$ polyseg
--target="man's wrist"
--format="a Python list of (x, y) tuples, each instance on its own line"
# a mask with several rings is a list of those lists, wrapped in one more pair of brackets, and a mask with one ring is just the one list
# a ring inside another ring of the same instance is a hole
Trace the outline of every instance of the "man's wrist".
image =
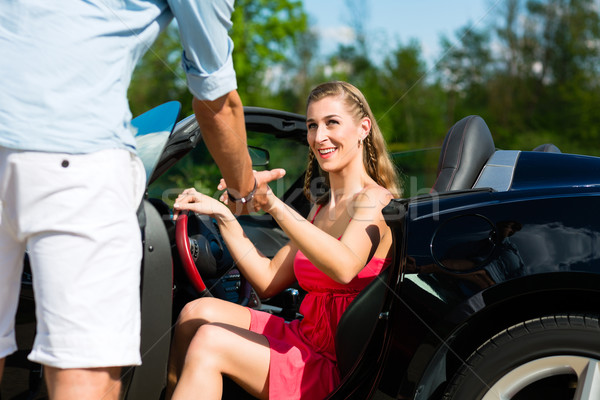
[(231, 193), (228, 189), (227, 191), (228, 201), (234, 203), (246, 204), (250, 202), (253, 199), (256, 192), (257, 186), (257, 182), (255, 178), (254, 182), (254, 186), (252, 190), (251, 190), (249, 194), (243, 197), (237, 198), (231, 194)]

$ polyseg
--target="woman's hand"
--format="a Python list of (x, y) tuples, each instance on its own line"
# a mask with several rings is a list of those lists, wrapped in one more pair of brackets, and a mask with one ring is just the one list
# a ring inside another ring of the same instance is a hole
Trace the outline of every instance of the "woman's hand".
[(209, 196), (199, 193), (194, 188), (190, 188), (183, 191), (177, 198), (174, 205), (174, 219), (177, 219), (177, 217), (181, 211), (188, 210), (200, 214), (208, 215), (214, 217), (218, 215), (225, 215), (230, 214), (228, 209), (224, 204)]
[[(248, 209), (241, 212), (256, 211), (262, 210), (268, 213), (277, 199), (268, 185), (268, 182), (282, 178), (285, 174), (285, 169), (272, 169), (274, 170), (262, 171), (253, 171), (256, 182), (256, 188), (255, 193), (252, 199), (248, 204)], [(226, 191), (220, 198), (222, 202), (228, 205), (230, 209), (240, 205), (237, 204), (228, 204), (228, 199)], [(221, 179), (217, 188), (220, 190), (225, 190), (227, 185), (224, 179)], [(234, 209), (233, 210), (236, 214), (240, 214), (240, 210)]]

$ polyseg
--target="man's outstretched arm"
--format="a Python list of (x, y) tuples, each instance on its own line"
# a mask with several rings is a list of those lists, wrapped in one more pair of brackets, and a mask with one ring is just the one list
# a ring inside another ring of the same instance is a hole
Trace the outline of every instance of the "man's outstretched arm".
[(205, 143), (211, 155), (217, 164), (223, 177), (228, 183), (229, 190), (234, 197), (240, 198), (249, 194), (254, 187), (254, 182), (251, 159), (247, 149), (247, 142), (243, 106), (237, 91), (232, 91), (214, 101), (193, 99), (193, 108)]
[[(224, 179), (227, 184), (227, 190), (234, 198), (239, 199), (246, 197), (258, 186), (280, 178), (284, 175), (286, 171), (278, 169), (270, 173), (263, 173), (253, 174), (251, 160), (247, 147), (247, 140), (243, 107), (241, 100), (237, 91), (232, 91), (213, 101), (193, 99), (193, 108), (202, 133), (203, 139), (211, 155), (217, 164)], [(251, 212), (253, 208), (248, 208), (247, 205), (228, 202), (229, 208), (236, 214)]]

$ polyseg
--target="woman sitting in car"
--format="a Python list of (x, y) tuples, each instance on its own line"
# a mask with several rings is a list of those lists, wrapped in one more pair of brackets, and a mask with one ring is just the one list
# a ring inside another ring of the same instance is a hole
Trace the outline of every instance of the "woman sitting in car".
[(299, 309), (304, 319), (287, 323), (283, 318), (215, 298), (201, 298), (186, 305), (180, 314), (175, 330), (169, 368), (169, 384), (166, 395), (175, 399), (197, 399), (200, 392), (203, 399), (221, 399), (223, 376), (228, 376), (252, 395), (261, 399), (322, 399), (338, 385), (340, 378), (336, 363), (334, 340), (337, 324), (344, 311), (361, 290), (380, 274), (390, 263), (391, 233), (380, 211), (395, 197), (401, 197), (395, 168), (387, 153), (383, 136), (363, 95), (357, 88), (345, 82), (330, 82), (319, 85), (310, 93), (307, 103), (307, 138), (310, 149), (308, 168), (305, 181), (305, 193), (310, 197), (310, 183), (319, 171), (313, 171), (315, 158), (329, 188), (326, 194), (317, 199), (306, 220), (274, 195), (266, 184), (256, 188), (253, 201), (255, 205), (271, 215), (291, 239), (271, 260), (261, 254), (244, 234), (242, 228), (226, 205), (193, 189), (187, 189), (176, 199), (175, 212), (187, 210), (213, 217), (238, 268), (261, 297), (270, 297), (288, 287), (296, 280), (307, 293)]

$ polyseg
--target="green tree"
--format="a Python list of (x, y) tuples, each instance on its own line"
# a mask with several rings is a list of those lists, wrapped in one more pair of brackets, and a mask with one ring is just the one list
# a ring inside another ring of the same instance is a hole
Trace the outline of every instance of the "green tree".
[[(378, 68), (372, 60), (369, 50), (368, 44), (370, 41), (369, 33), (366, 28), (369, 20), (369, 8), (366, 0), (345, 0), (347, 22), (354, 35), (354, 41), (349, 44), (338, 44), (337, 51), (328, 57), (323, 65), (318, 70), (318, 74), (322, 81), (329, 80), (342, 80), (347, 81), (362, 90), (365, 96), (379, 71)], [(371, 103), (371, 97), (367, 96)]]
[(286, 59), (282, 64), (282, 70), (286, 72), (279, 74), (279, 78), (275, 85), (278, 88), (272, 96), (276, 108), (303, 114), (305, 112), (306, 98), (310, 90), (318, 83), (322, 80), (320, 75), (317, 71), (320, 66), (315, 56), (318, 52), (319, 48), (319, 40), (318, 36), (314, 30), (309, 29), (297, 33), (298, 37), (297, 43), (291, 56)]
[[(307, 20), (301, 0), (236, 0), (235, 10), (232, 16), (233, 26), (230, 32), (234, 45), (233, 59), (238, 83), (238, 90), (245, 105), (259, 105), (266, 106), (273, 105), (269, 90), (265, 90), (265, 83), (268, 73), (277, 72), (294, 54), (295, 46), (307, 29)], [(191, 103), (192, 96), (187, 89), (184, 75), (181, 65), (181, 48), (176, 23), (171, 23), (140, 61), (135, 71), (128, 93), (133, 114), (137, 115), (166, 101), (179, 100), (183, 106), (182, 115), (192, 114)]]
[(233, 24), (231, 34), (235, 48), (233, 56), (238, 82), (238, 90), (245, 104), (267, 106), (271, 103), (268, 95), (272, 90), (265, 90), (265, 84), (268, 73), (281, 74), (285, 72), (282, 67), (286, 65), (291, 56), (295, 55), (294, 50), (300, 40), (306, 38), (305, 33), (308, 28), (307, 17), (301, 0), (236, 0), (236, 9), (232, 18)]
[(495, 126), (494, 136), (497, 142), (505, 142), (514, 136), (514, 132), (523, 132), (532, 120), (534, 112), (539, 96), (543, 92), (540, 79), (536, 74), (536, 62), (535, 49), (536, 43), (532, 42), (527, 33), (533, 26), (524, 19), (522, 2), (518, 0), (507, 0), (503, 7), (499, 4), (498, 21), (494, 27), (501, 50), (495, 55), (494, 72), (488, 79), (488, 84), (487, 102), (489, 123)]
[(485, 87), (488, 82), (492, 66), (492, 55), (490, 49), (490, 36), (487, 30), (476, 30), (472, 23), (469, 23), (455, 32), (455, 42), (443, 35), (440, 40), (442, 55), (436, 65), (436, 69), (441, 83), (447, 92), (447, 104), (446, 125), (450, 125), (468, 114), (485, 114), (487, 104)]
[(596, 142), (600, 133), (600, 118), (594, 109), (600, 100), (598, 66), (600, 54), (600, 20), (594, 0), (508, 0), (499, 4), (495, 12), (497, 19), (483, 29), (476, 31), (466, 26), (457, 32), (458, 39), (455, 45), (445, 38), (442, 42), (444, 53), (438, 65), (441, 79), (449, 95), (448, 110), (455, 120), (467, 114), (479, 114), (486, 118), (498, 147), (527, 149), (545, 142), (553, 142), (566, 151), (589, 151), (589, 145)]
[(545, 111), (542, 116), (538, 114), (536, 120), (545, 129), (554, 129), (581, 145), (590, 144), (599, 136), (598, 124), (600, 121), (595, 110), (598, 103), (598, 63), (600, 59), (600, 20), (597, 9), (597, 4), (592, 0), (529, 0), (527, 4), (530, 27), (526, 32), (529, 42), (538, 44), (534, 51), (540, 71), (539, 76), (546, 93), (540, 99), (538, 110)]
[(380, 74), (381, 78), (379, 89), (384, 95), (385, 110), (381, 120), (382, 125), (389, 129), (390, 135), (387, 142), (407, 142), (410, 146), (431, 144), (437, 142), (439, 138), (443, 138), (445, 127), (443, 115), (445, 109), (439, 85), (428, 81), (428, 72), (426, 64), (422, 57), (420, 44), (412, 39), (407, 45), (400, 44), (384, 61)]

